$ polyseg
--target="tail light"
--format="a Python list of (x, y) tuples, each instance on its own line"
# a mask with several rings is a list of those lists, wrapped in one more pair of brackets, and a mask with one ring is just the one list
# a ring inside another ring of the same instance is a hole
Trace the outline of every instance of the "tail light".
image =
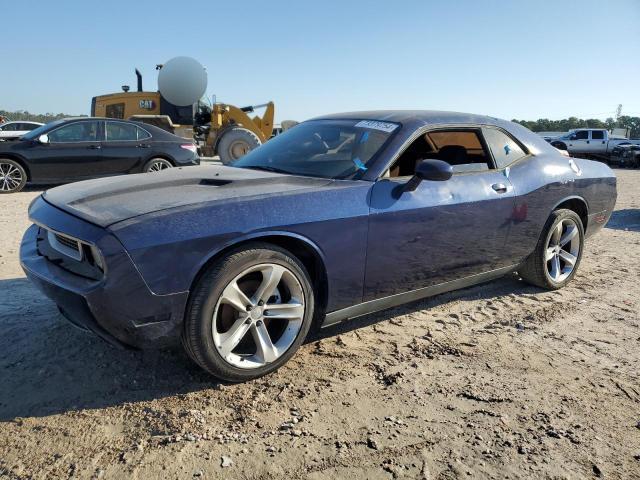
[(195, 144), (181, 144), (180, 147), (186, 150), (188, 150), (194, 153), (197, 153), (197, 148)]

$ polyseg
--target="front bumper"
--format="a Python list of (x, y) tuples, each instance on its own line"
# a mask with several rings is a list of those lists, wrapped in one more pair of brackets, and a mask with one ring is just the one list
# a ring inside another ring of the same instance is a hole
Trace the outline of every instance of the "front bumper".
[(138, 348), (155, 348), (175, 345), (180, 336), (188, 292), (165, 295), (157, 295), (150, 291), (131, 259), (118, 240), (107, 231), (65, 213), (38, 198), (30, 210), (31, 218), (39, 224), (75, 237), (97, 246), (105, 257), (105, 275), (99, 280), (90, 279), (71, 272), (50, 261), (39, 253), (36, 241), (40, 227), (36, 224), (29, 227), (22, 240), (20, 251), (20, 262), (27, 276), (39, 290), (56, 303), (62, 314), (75, 325), (92, 332), (114, 345)]

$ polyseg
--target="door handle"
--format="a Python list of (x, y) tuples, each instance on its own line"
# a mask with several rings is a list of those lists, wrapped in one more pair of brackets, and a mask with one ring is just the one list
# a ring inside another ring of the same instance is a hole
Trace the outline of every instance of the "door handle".
[(497, 183), (492, 185), (492, 189), (498, 193), (506, 193), (508, 189), (507, 190), (507, 186), (503, 183)]
[(101, 146), (99, 145), (90, 145), (86, 148), (90, 149), (97, 150), (101, 149)]
[(137, 147), (140, 148), (149, 148), (152, 146), (149, 144), (138, 144)]

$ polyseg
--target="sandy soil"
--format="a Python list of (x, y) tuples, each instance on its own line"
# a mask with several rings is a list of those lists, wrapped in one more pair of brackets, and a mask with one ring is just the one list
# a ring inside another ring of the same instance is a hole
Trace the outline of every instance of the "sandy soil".
[(181, 352), (121, 352), (70, 326), (49, 302), (25, 280), (17, 259), (20, 236), (27, 226), (26, 207), (38, 190), (0, 198), (0, 477), (11, 478), (347, 478), (640, 478), (640, 294), (640, 171), (619, 170), (619, 202), (609, 225), (588, 243), (579, 274), (570, 287), (552, 293), (533, 288), (512, 277), (376, 314), (325, 332), (307, 343), (286, 366), (272, 376), (240, 385), (218, 385), (190, 363)]

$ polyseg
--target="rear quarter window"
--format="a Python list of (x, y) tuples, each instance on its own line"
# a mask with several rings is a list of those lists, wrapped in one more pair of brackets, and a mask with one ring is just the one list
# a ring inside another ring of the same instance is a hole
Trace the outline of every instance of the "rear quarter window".
[(494, 158), (498, 169), (507, 167), (522, 158), (528, 155), (518, 143), (511, 137), (499, 129), (493, 128), (483, 128), (483, 133), (486, 142)]

